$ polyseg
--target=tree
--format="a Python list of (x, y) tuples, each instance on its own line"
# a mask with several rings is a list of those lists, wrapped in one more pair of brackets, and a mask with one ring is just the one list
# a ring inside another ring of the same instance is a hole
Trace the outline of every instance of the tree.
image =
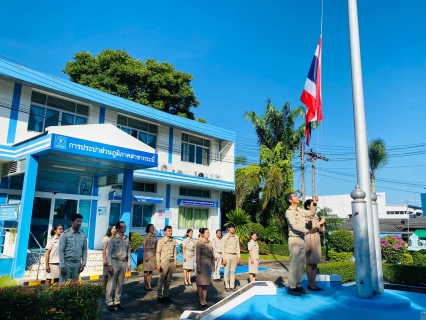
[(86, 51), (75, 53), (72, 61), (67, 62), (63, 72), (69, 75), (71, 81), (103, 91), (178, 116), (194, 119), (194, 114), (190, 109), (200, 105), (190, 84), (193, 79), (191, 74), (175, 70), (169, 62), (159, 62), (150, 58), (143, 62), (130, 56), (125, 50), (119, 50), (105, 49), (96, 56)]
[(381, 138), (377, 138), (370, 141), (368, 148), (369, 163), (371, 183), (371, 189), (372, 193), (376, 193), (375, 186), (376, 172), (380, 169), (384, 167), (388, 162), (388, 157), (385, 143)]
[(247, 241), (248, 229), (249, 224), (251, 221), (250, 216), (243, 211), (245, 210), (240, 209), (236, 209), (226, 214), (226, 216), (228, 220), (225, 224), (225, 226), (227, 226), (231, 224), (233, 224), (235, 228), (235, 233), (240, 239), (240, 241)]

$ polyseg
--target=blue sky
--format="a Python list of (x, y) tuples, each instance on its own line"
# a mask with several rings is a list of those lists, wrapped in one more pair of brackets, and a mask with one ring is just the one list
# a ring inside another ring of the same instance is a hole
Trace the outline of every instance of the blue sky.
[[(105, 48), (126, 50), (134, 57), (143, 60), (149, 57), (172, 63), (176, 69), (194, 74), (193, 86), (201, 106), (194, 110), (196, 116), (206, 118), (210, 124), (235, 131), (237, 136), (237, 153), (248, 157), (250, 163), (257, 160), (256, 137), (251, 126), (243, 117), (244, 111), (253, 110), (259, 114), (263, 113), (266, 98), (270, 98), (278, 109), (287, 101), (293, 106), (301, 105), (299, 99), (320, 33), (321, 0), (277, 1), (109, 1), (75, 2), (53, 1), (3, 3), (2, 8), (1, 55), (43, 72), (66, 78), (62, 70), (75, 52), (86, 50), (95, 55)], [(398, 204), (402, 200), (420, 200), (420, 193), (426, 191), (426, 141), (423, 127), (426, 117), (425, 99), (426, 71), (425, 39), (426, 21), (424, 17), (426, 2), (422, 0), (402, 1), (374, 1), (358, 0), (358, 6), (366, 115), (369, 139), (379, 137), (385, 140), (392, 156), (387, 167), (378, 173), (377, 190), (386, 192), (387, 203)], [(312, 146), (331, 160), (317, 164), (317, 194), (322, 195), (351, 193), (355, 185), (354, 136), (347, 11), (347, 1), (325, 0), (323, 35), (323, 105), (324, 121), (320, 130), (314, 133)], [(300, 189), (300, 177), (296, 173), (294, 189)], [(310, 190), (310, 167), (307, 171), (307, 190)]]

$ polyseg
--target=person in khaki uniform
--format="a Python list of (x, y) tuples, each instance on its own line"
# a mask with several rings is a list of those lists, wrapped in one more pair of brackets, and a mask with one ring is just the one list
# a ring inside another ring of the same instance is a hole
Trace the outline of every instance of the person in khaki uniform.
[(70, 219), (72, 225), (71, 229), (67, 230), (61, 234), (59, 241), (59, 265), (60, 269), (59, 282), (62, 283), (69, 280), (78, 281), (80, 273), (84, 270), (87, 259), (87, 237), (84, 231), (80, 229), (82, 222), (82, 215), (78, 214), (73, 214)]
[(220, 230), (216, 230), (216, 237), (212, 240), (214, 254), (215, 262), (215, 270), (213, 276), (213, 280), (219, 280), (220, 282), (220, 270), (222, 262), (222, 231)]
[[(240, 263), (240, 247), (239, 238), (235, 234), (235, 226), (232, 224), (228, 224), (228, 232), (222, 239), (223, 260), (223, 264), (225, 265), (224, 277), (225, 287), (225, 292), (234, 291), (235, 283), (235, 273), (237, 265)], [(231, 272), (231, 276), (229, 276), (229, 269)]]
[(45, 249), (46, 249), (45, 262), (46, 267), (45, 268), (45, 279), (46, 277), (45, 285), (48, 287), (53, 279), (54, 283), (59, 282), (59, 250), (59, 242), (60, 236), (63, 232), (63, 225), (56, 225), (52, 228), (51, 233), (52, 237), (48, 239)]
[(162, 239), (158, 241), (156, 255), (157, 265), (157, 269), (160, 271), (160, 275), (158, 283), (158, 289), (157, 302), (162, 303), (174, 303), (169, 297), (169, 289), (174, 269), (176, 269), (176, 241), (172, 237), (172, 227), (167, 225), (164, 229), (165, 235)]
[(152, 279), (152, 275), (155, 268), (156, 249), (157, 243), (157, 238), (154, 232), (155, 228), (153, 224), (148, 224), (145, 231), (145, 235), (143, 239), (144, 258), (143, 262), (144, 280), (144, 284), (145, 290), (150, 291), (152, 290), (152, 285), (151, 287)]
[(192, 229), (188, 229), (186, 233), (186, 237), (183, 241), (182, 245), (183, 251), (183, 256), (184, 282), (185, 286), (192, 286), (191, 278), (192, 274), (192, 270), (194, 269), (195, 247), (195, 243), (196, 243), (193, 238), (193, 231)]
[(290, 263), (288, 279), (289, 287), (287, 293), (296, 296), (301, 296), (301, 294), (309, 294), (309, 292), (301, 287), (301, 279), (303, 274), (305, 262), (305, 235), (308, 234), (317, 232), (318, 228), (307, 229), (306, 218), (314, 216), (316, 212), (318, 197), (315, 197), (311, 211), (306, 210), (298, 207), (299, 199), (294, 193), (290, 193), (285, 196), (285, 199), (289, 207), (286, 211), (285, 216), (287, 220), (289, 231), (289, 236), (288, 241), (290, 256)]
[(211, 284), (211, 278), (212, 268), (214, 272), (214, 261), (213, 246), (210, 240), (209, 241), (210, 233), (207, 228), (201, 228), (200, 233), (202, 236), (200, 240), (196, 244), (196, 265), (197, 275), (196, 277), (197, 291), (199, 302), (200, 307), (209, 307), (206, 302), (207, 290), (207, 286)]
[(257, 235), (255, 232), (251, 232), (251, 239), (248, 243), (247, 247), (249, 252), (249, 260), (248, 264), (249, 268), (249, 274), (250, 282), (256, 281), (256, 276), (258, 272), (258, 266), (260, 261), (259, 252), (259, 247), (257, 241)]
[[(106, 293), (106, 303), (108, 306), (108, 310), (114, 312), (115, 309), (124, 310), (120, 303), (122, 288), (124, 281), (125, 273), (131, 270), (130, 251), (131, 251), (129, 238), (124, 235), (127, 227), (123, 221), (119, 221), (116, 225), (116, 229), (117, 231), (115, 237), (109, 239), (107, 250), (108, 267), (110, 276), (108, 281)], [(115, 286), (115, 295), (113, 298), (113, 289)]]

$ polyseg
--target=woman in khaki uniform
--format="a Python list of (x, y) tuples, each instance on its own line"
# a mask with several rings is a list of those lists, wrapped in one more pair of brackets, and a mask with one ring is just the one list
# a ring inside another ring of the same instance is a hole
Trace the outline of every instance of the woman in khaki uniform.
[[(316, 285), (315, 280), (317, 273), (317, 264), (321, 262), (321, 244), (320, 235), (318, 231), (316, 233), (305, 234), (306, 252), (306, 270), (308, 278), (308, 289), (312, 291), (318, 291), (324, 290)], [(314, 216), (306, 219), (306, 223), (311, 227), (308, 228), (318, 228), (321, 232), (325, 231), (324, 227), (320, 226), (326, 221), (323, 217), (320, 222), (316, 213)], [(309, 199), (305, 201), (304, 206), (305, 210), (311, 210), (313, 205), (313, 199)]]
[(155, 229), (153, 224), (148, 224), (145, 231), (146, 232), (143, 241), (144, 257), (143, 262), (144, 280), (144, 284), (145, 290), (150, 291), (152, 290), (151, 284), (152, 282), (152, 274), (155, 269), (156, 252), (157, 242), (157, 238), (154, 232)]
[(258, 272), (258, 266), (260, 261), (259, 254), (259, 247), (257, 241), (257, 235), (255, 232), (251, 232), (251, 239), (248, 244), (249, 258), (250, 256), (249, 267), (249, 272), (250, 282), (256, 281), (256, 276)]
[(107, 232), (102, 241), (103, 264), (103, 282), (105, 290), (106, 290), (107, 285), (109, 276), (110, 276), (109, 272), (107, 256), (107, 251), (108, 243), (110, 238), (114, 238), (116, 233), (116, 226), (114, 225), (110, 226), (107, 230)]
[(55, 225), (51, 231), (51, 238), (48, 239), (45, 249), (46, 249), (45, 260), (45, 279), (46, 277), (45, 286), (49, 286), (52, 279), (55, 283), (59, 282), (59, 254), (58, 250), (59, 242), (59, 238), (63, 231), (63, 225)]
[(183, 249), (183, 256), (184, 260), (183, 264), (184, 274), (184, 282), (185, 286), (192, 286), (191, 279), (192, 271), (194, 268), (195, 245), (195, 242), (193, 238), (193, 231), (192, 229), (188, 229), (186, 233), (186, 237), (187, 236), (184, 240), (182, 245)]
[(207, 286), (211, 284), (211, 278), (212, 270), (214, 271), (215, 266), (214, 262), (213, 245), (209, 240), (210, 234), (209, 230), (206, 228), (200, 228), (200, 233), (202, 236), (196, 244), (196, 263), (197, 275), (196, 280), (198, 297), (199, 301), (199, 305), (203, 307), (208, 307), (206, 300), (207, 290)]

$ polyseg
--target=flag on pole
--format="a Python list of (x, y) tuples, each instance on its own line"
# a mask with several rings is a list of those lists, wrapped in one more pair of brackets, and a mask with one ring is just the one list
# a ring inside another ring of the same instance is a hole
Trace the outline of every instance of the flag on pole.
[(306, 104), (307, 109), (305, 123), (306, 141), (306, 145), (310, 146), (309, 145), (310, 138), (311, 134), (311, 122), (314, 121), (318, 121), (318, 122), (323, 120), (322, 110), (321, 87), (321, 59), (322, 37), (320, 37), (313, 59), (311, 64), (306, 82), (300, 99), (302, 103)]

